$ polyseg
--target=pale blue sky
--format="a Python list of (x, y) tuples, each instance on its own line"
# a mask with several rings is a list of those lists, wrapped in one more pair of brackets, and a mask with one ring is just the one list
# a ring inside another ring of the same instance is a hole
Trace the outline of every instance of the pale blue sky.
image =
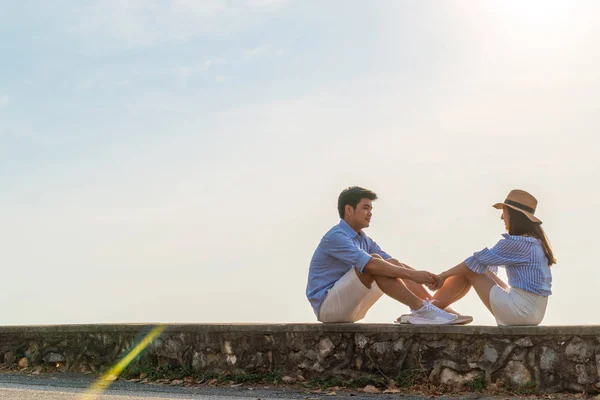
[[(114, 322), (313, 321), (312, 311), (304, 295), (308, 262), (321, 236), (337, 221), (335, 203), (340, 190), (353, 184), (369, 187), (380, 195), (369, 234), (391, 254), (414, 267), (439, 272), (499, 239), (503, 225), (492, 205), (513, 188), (527, 189), (540, 199), (539, 213), (560, 261), (554, 269), (555, 284), (546, 319), (547, 324), (600, 323), (582, 304), (599, 304), (599, 279), (594, 251), (600, 221), (597, 154), (600, 115), (600, 4), (594, 1), (496, 1), (394, 2), (258, 0), (233, 1), (143, 0), (64, 1), (25, 1), (4, 5), (0, 18), (0, 232), (3, 279), (1, 324)], [(386, 299), (369, 313), (366, 322), (389, 322), (407, 309)], [(456, 307), (475, 316), (475, 323), (492, 324), (493, 319), (472, 293)]]

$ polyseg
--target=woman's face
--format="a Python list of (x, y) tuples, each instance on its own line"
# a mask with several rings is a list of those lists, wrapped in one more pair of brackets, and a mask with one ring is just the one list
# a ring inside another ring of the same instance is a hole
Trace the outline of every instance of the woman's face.
[(501, 218), (504, 222), (506, 231), (509, 231), (509, 227), (510, 217), (508, 210), (508, 207), (504, 206), (503, 209), (502, 213)]

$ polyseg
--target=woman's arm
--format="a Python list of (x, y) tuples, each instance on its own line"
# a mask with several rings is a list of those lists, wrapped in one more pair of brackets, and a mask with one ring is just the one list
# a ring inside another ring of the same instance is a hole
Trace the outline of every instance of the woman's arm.
[(499, 278), (496, 274), (489, 270), (485, 273), (493, 279), (496, 284), (506, 290), (510, 289), (509, 288), (507, 284)]
[[(438, 275), (441, 281), (439, 285), (436, 290), (440, 288), (444, 284), (445, 280), (452, 276), (458, 275), (462, 275), (474, 272), (467, 266), (464, 261), (456, 266)], [(484, 273), (487, 275), (499, 286), (508, 291), (508, 285), (504, 282), (495, 274), (491, 271), (488, 270)]]
[(463, 275), (471, 271), (470, 270), (464, 261), (452, 268), (437, 275), (439, 279), (434, 286), (429, 287), (430, 289), (435, 291), (439, 289), (443, 286), (445, 281), (449, 278), (456, 275)]
[(486, 248), (474, 254), (461, 263), (450, 269), (438, 275), (441, 281), (441, 287), (447, 278), (457, 275), (465, 275), (475, 273), (481, 275), (488, 275), (495, 283), (506, 289), (507, 285), (494, 274), (487, 269), (492, 266), (511, 265), (520, 261), (523, 255), (515, 247), (513, 242), (506, 239), (502, 239), (491, 249)]
[(459, 275), (463, 275), (471, 271), (467, 266), (464, 261), (452, 268), (439, 274), (440, 277), (444, 280), (452, 276)]

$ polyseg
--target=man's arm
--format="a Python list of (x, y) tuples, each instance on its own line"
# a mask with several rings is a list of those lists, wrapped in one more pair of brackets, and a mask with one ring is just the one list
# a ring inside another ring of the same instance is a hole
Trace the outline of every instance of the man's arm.
[[(426, 290), (422, 285), (410, 280), (404, 280), (404, 282), (411, 291), (420, 298), (425, 299), (429, 299), (432, 297), (431, 293)], [(415, 269), (393, 258), (385, 260), (397, 266), (405, 268), (411, 270)], [(431, 291), (438, 287), (439, 283), (438, 281), (435, 285), (429, 285), (431, 284), (426, 285)]]
[(414, 270), (415, 269), (401, 262), (394, 258), (390, 258), (390, 259), (385, 260), (397, 266), (412, 270)]
[(364, 266), (364, 271), (372, 275), (389, 277), (403, 279), (408, 279), (421, 284), (432, 285), (437, 284), (438, 276), (426, 271), (418, 271), (400, 266), (395, 265), (389, 262), (379, 258), (371, 257), (370, 261)]
[[(410, 270), (414, 271), (414, 269), (403, 263), (394, 258), (382, 249), (376, 242), (369, 238), (370, 243), (369, 244), (369, 253), (373, 255), (373, 254), (377, 254), (383, 258), (387, 262), (399, 267)], [(411, 280), (410, 278), (407, 279)], [(400, 278), (403, 279), (405, 278)]]
[(379, 276), (404, 279), (408, 279), (421, 284), (432, 285), (437, 284), (438, 279), (437, 275), (424, 271), (417, 271), (394, 265), (378, 257), (374, 257), (356, 246), (349, 237), (340, 233), (335, 233), (327, 238), (326, 245), (326, 253), (333, 257), (357, 268), (359, 272)]

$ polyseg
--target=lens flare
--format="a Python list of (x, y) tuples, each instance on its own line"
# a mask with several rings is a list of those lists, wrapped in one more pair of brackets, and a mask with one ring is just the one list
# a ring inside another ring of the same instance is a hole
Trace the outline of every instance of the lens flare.
[(81, 400), (96, 400), (110, 385), (114, 381), (115, 381), (125, 368), (155, 339), (167, 328), (167, 325), (158, 325), (153, 328), (131, 351), (106, 373), (95, 382), (81, 398)]

